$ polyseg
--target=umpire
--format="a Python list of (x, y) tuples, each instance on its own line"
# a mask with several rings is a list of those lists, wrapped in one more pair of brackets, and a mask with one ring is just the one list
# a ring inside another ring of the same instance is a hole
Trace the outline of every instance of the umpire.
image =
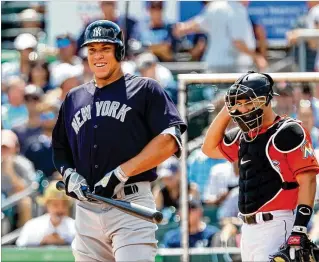
[(186, 131), (186, 127), (172, 101), (159, 84), (154, 80), (123, 73), (121, 69), (121, 61), (124, 57), (124, 42), (122, 30), (113, 22), (106, 20), (100, 20), (92, 23), (86, 28), (84, 46), (88, 47), (88, 60), (89, 66), (94, 75), (92, 81), (72, 89), (67, 95), (61, 107), (56, 125), (53, 132), (53, 158), (56, 169), (62, 174), (66, 189), (67, 195), (77, 199), (76, 216), (76, 237), (72, 244), (73, 252), (76, 261), (154, 261), (156, 252), (156, 244), (155, 233), (157, 225), (126, 214), (105, 204), (91, 203), (85, 196), (81, 189), (82, 186), (88, 186), (91, 192), (105, 197), (121, 199), (155, 209), (155, 204), (149, 183), (157, 179), (156, 166), (174, 154), (179, 157), (182, 148), (181, 143), (181, 134)]

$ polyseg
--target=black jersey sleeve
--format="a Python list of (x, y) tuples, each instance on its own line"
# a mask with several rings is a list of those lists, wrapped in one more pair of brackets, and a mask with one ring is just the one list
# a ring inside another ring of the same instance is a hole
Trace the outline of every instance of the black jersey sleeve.
[(66, 130), (64, 113), (65, 115), (65, 101), (64, 101), (61, 106), (56, 124), (53, 130), (52, 137), (52, 143), (53, 161), (55, 168), (63, 175), (64, 171), (69, 168), (74, 168), (74, 164), (73, 160), (72, 153), (68, 140)]

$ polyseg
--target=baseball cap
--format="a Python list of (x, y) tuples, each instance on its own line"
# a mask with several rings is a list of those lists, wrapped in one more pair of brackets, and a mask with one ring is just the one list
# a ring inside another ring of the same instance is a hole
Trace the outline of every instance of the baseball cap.
[(16, 134), (13, 131), (9, 130), (1, 130), (1, 144), (2, 146), (6, 146), (10, 148), (15, 148), (18, 144), (18, 138)]
[(60, 87), (66, 80), (74, 77), (78, 77), (82, 75), (83, 71), (83, 65), (72, 65), (68, 63), (62, 63), (58, 65), (52, 70), (52, 74), (53, 84), (55, 87)]
[(180, 169), (179, 161), (174, 157), (170, 157), (170, 158), (163, 162), (159, 167), (157, 172), (159, 177), (161, 178), (165, 177), (169, 177), (175, 175)]
[(30, 48), (31, 48), (35, 49), (37, 45), (37, 41), (35, 37), (32, 34), (28, 33), (24, 33), (17, 36), (14, 41), (14, 45), (15, 49), (20, 50), (24, 50)]
[(148, 53), (143, 53), (137, 56), (136, 59), (135, 64), (136, 62), (136, 66), (139, 71), (145, 69), (149, 68), (151, 65), (155, 64), (158, 60), (156, 56), (154, 54), (147, 52)]
[(37, 202), (41, 205), (45, 205), (49, 200), (62, 200), (69, 201), (69, 204), (72, 204), (72, 202), (68, 196), (66, 194), (64, 190), (60, 191), (56, 188), (56, 185), (57, 181), (52, 181), (45, 190), (43, 196), (41, 196), (37, 198)]
[(30, 9), (26, 9), (22, 11), (19, 15), (21, 20), (24, 21), (40, 21), (40, 17), (41, 18), (39, 14), (36, 10), (29, 8)]
[(44, 93), (42, 89), (33, 84), (30, 84), (25, 87), (24, 99), (25, 98), (29, 97), (36, 98), (40, 98), (42, 97)]

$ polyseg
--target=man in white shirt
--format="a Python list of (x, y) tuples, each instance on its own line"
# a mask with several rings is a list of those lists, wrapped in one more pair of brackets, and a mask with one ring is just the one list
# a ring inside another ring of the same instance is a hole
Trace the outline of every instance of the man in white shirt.
[(204, 60), (207, 64), (209, 71), (217, 73), (238, 72), (245, 72), (253, 67), (254, 61), (259, 70), (264, 70), (267, 66), (267, 62), (265, 58), (255, 52), (256, 43), (251, 22), (250, 22), (247, 10), (239, 1), (231, 1), (223, 0), (221, 1), (213, 1), (206, 6), (202, 13), (194, 18), (183, 23), (179, 23), (175, 26), (173, 34), (177, 37), (181, 37), (188, 34), (202, 31), (206, 33), (208, 37), (208, 44), (207, 49), (204, 55)]
[(237, 163), (224, 162), (226, 163), (215, 164), (211, 169), (209, 182), (206, 186), (204, 193), (204, 202), (209, 205), (220, 205), (228, 196), (231, 189), (238, 186), (238, 172)]
[(46, 190), (43, 197), (39, 198), (39, 203), (44, 204), (47, 209), (47, 213), (39, 217), (29, 220), (24, 226), (15, 244), (20, 247), (31, 246), (56, 245), (70, 245), (75, 235), (75, 223), (73, 219), (67, 216), (72, 202), (66, 195), (64, 191), (58, 191), (55, 186), (56, 181), (52, 181)]

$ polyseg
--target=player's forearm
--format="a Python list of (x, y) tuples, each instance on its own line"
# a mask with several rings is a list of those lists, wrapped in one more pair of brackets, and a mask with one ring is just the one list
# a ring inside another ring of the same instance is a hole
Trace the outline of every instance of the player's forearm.
[(297, 176), (297, 180), (299, 185), (298, 202), (298, 205), (303, 204), (303, 205), (307, 205), (313, 208), (316, 190), (316, 175), (311, 173), (304, 173), (306, 174), (301, 174)]
[(210, 155), (218, 146), (219, 144), (222, 140), (224, 136), (225, 131), (231, 118), (229, 115), (227, 110), (225, 106), (223, 108), (215, 118), (211, 124), (206, 134), (202, 148), (203, 153), (210, 157), (214, 157)]
[(168, 134), (160, 134), (150, 141), (146, 146), (137, 156), (122, 164), (121, 167), (125, 174), (129, 177), (134, 176), (151, 169), (157, 166), (174, 154), (178, 150), (178, 146), (176, 141), (174, 137)]

